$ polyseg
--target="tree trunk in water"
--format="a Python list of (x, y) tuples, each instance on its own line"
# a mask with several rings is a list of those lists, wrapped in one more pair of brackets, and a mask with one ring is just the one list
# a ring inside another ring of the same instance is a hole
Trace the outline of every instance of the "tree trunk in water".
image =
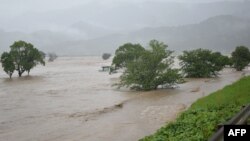
[(30, 70), (28, 70), (28, 75), (29, 77)]

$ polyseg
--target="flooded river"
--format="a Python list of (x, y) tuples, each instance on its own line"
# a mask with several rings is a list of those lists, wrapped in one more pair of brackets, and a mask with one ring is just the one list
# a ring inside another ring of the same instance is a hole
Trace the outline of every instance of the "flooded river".
[(11, 80), (8, 77), (0, 67), (0, 141), (134, 141), (151, 134), (157, 129), (166, 123), (174, 119), (179, 112), (184, 110), (196, 100), (233, 82), (240, 78), (242, 74), (229, 69), (224, 70), (219, 78), (207, 79), (189, 79), (187, 83), (181, 84), (177, 89), (160, 89), (155, 91), (145, 92), (137, 92), (124, 89), (119, 90), (111, 86), (119, 79), (119, 73), (110, 75), (106, 72), (100, 72), (101, 66), (110, 64), (112, 60), (104, 61), (99, 57), (65, 57), (59, 58), (53, 62), (47, 63), (45, 67), (39, 66), (32, 70), (29, 77), (26, 73), (22, 78), (18, 78), (16, 72)]

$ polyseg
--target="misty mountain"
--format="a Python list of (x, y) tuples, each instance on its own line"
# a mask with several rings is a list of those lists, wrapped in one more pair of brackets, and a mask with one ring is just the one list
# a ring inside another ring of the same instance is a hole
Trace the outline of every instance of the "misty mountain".
[[(136, 30), (147, 27), (171, 26), (175, 26), (198, 23), (210, 17), (221, 15), (232, 15), (246, 17), (250, 17), (249, 8), (250, 10), (250, 1), (245, 0), (233, 1), (209, 2), (178, 2), (162, 1), (158, 0), (138, 1), (133, 2), (129, 1), (101, 0), (92, 0), (87, 3), (64, 9), (56, 9), (52, 11), (42, 12), (30, 12), (30, 11), (14, 17), (8, 16), (4, 18), (5, 20), (0, 23), (0, 27), (7, 31), (10, 29), (33, 32), (38, 30), (63, 31), (68, 30), (66, 31), (76, 32), (74, 24), (77, 28), (81, 24), (86, 27), (91, 26), (89, 27), (93, 30), (94, 25), (97, 29), (101, 27), (111, 31), (115, 30), (120, 32)], [(90, 34), (87, 28), (80, 28), (80, 31), (87, 32), (86, 35)], [(95, 31), (94, 32), (90, 31), (92, 36), (95, 32), (99, 37), (104, 34), (98, 35), (99, 33)]]
[[(119, 46), (127, 42), (138, 43), (145, 45), (152, 39), (156, 39), (164, 42), (169, 45), (169, 48), (178, 52), (189, 49), (198, 48), (206, 48), (224, 52), (225, 53), (230, 53), (237, 45), (244, 45), (250, 47), (250, 19), (227, 15), (222, 15), (220, 16), (215, 16), (196, 24), (191, 24), (180, 26), (168, 26), (145, 28), (127, 33), (113, 34), (92, 39), (86, 40), (76, 40), (75, 36), (71, 36), (58, 32), (53, 32), (45, 30), (31, 33), (13, 32), (6, 32), (0, 29), (0, 51), (7, 50), (10, 45), (16, 40), (24, 40), (33, 43), (38, 48), (46, 52), (55, 52), (60, 55), (99, 55), (105, 52), (113, 53)], [(98, 30), (101, 28), (93, 28), (89, 25), (81, 22), (71, 26), (73, 27), (85, 31), (90, 34), (97, 32), (109, 32), (105, 30)]]
[(57, 32), (53, 32), (46, 30), (42, 30), (31, 33), (17, 32), (7, 32), (3, 30), (0, 30), (0, 52), (2, 52), (8, 50), (9, 50), (9, 46), (13, 44), (14, 41), (24, 40), (25, 41), (30, 42), (38, 48), (47, 51), (45, 48), (50, 44), (54, 44), (63, 42), (68, 41), (72, 41), (73, 39), (74, 38), (64, 33)]
[(229, 15), (218, 16), (212, 17), (208, 19), (197, 24), (192, 24), (183, 26), (171, 27), (147, 28), (140, 30), (129, 35), (135, 42), (139, 41), (144, 43), (151, 39), (157, 39), (163, 41), (168, 44), (171, 49), (179, 51), (196, 48), (206, 48), (224, 52), (227, 53), (234, 49), (237, 45), (245, 45), (250, 47), (250, 40), (249, 42), (250, 34), (250, 20), (237, 17)]
[(210, 18), (197, 24), (183, 25), (185, 26), (168, 27), (146, 28), (139, 30), (126, 34), (115, 34), (95, 39), (89, 40), (83, 40), (68, 42), (63, 42), (59, 44), (50, 46), (50, 48), (54, 48), (55, 51), (60, 49), (60, 53), (66, 52), (70, 54), (79, 55), (85, 54), (86, 55), (94, 54), (99, 55), (105, 52), (113, 52), (121, 45), (127, 42), (138, 43), (145, 45), (152, 39), (156, 39), (164, 42), (169, 45), (170, 49), (177, 51), (177, 52), (190, 49), (199, 48), (204, 48), (211, 49), (217, 51), (221, 51), (225, 53), (230, 53), (236, 46), (240, 45), (244, 45), (250, 47), (250, 20), (229, 15), (223, 15)]
[[(170, 27), (171, 26), (166, 26), (149, 28), (145, 28), (131, 32), (122, 34), (113, 34), (93, 39), (85, 40), (75, 40), (75, 37), (64, 34), (57, 32), (45, 31), (47, 30), (34, 32), (30, 34), (19, 32), (6, 32), (0, 29), (0, 41), (1, 51), (5, 50), (16, 40), (24, 40), (32, 43), (41, 50), (48, 52), (55, 52), (61, 55), (99, 55), (104, 52), (108, 52), (112, 53), (121, 45), (128, 42), (136, 43), (140, 43), (145, 46), (151, 39), (156, 39), (164, 42), (169, 45), (169, 48), (176, 51), (181, 51), (196, 48), (206, 48), (224, 52), (229, 54), (237, 45), (244, 45), (250, 47), (250, 20), (245, 18), (238, 17), (229, 15), (222, 15), (209, 18), (197, 24), (191, 24), (187, 25)], [(74, 28), (78, 28), (84, 30), (85, 28), (92, 29), (88, 27), (81, 23), (73, 25)], [(96, 31), (93, 29), (93, 33), (100, 31)]]
[(81, 21), (80, 21), (78, 22), (77, 22), (71, 25), (70, 28), (75, 29), (75, 32), (79, 33), (77, 34), (82, 34), (81, 38), (87, 39), (91, 39), (107, 35), (117, 32), (115, 30), (107, 29), (107, 28), (96, 25), (89, 23)]

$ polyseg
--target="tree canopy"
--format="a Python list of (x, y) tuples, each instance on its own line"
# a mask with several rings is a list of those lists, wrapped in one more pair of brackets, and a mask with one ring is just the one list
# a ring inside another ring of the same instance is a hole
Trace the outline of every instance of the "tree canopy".
[(13, 73), (15, 70), (15, 66), (12, 58), (10, 54), (11, 53), (5, 52), (1, 55), (1, 60), (2, 66), (4, 70), (9, 76), (11, 78)]
[[(120, 55), (125, 58), (122, 62), (122, 60), (117, 63), (117, 66), (126, 68), (121, 76), (120, 83), (117, 85), (122, 88), (123, 86), (138, 90), (149, 90), (156, 89), (160, 85), (164, 85), (171, 86), (177, 83), (181, 80), (181, 76), (178, 69), (173, 69), (172, 67), (173, 61), (173, 57), (170, 55), (174, 52), (167, 50), (167, 46), (162, 42), (155, 40), (151, 40), (149, 44), (150, 49), (145, 49), (139, 44), (134, 45), (129, 43), (122, 46), (116, 51), (116, 55), (114, 59), (119, 57)], [(129, 57), (130, 58), (126, 58), (126, 56)]]
[(127, 44), (125, 44), (121, 46), (115, 51), (115, 55), (112, 62), (112, 65), (114, 65), (116, 69), (125, 67), (128, 62), (133, 61), (139, 58), (142, 52), (146, 50), (139, 44), (125, 43)]
[(179, 56), (180, 61), (180, 65), (182, 69), (182, 70), (186, 77), (208, 77), (217, 76), (218, 72), (219, 71), (223, 69), (226, 65), (229, 65), (229, 59), (227, 56), (223, 56), (220, 52), (213, 52), (209, 50), (205, 49), (195, 49), (197, 50), (185, 51), (184, 51), (182, 55)]
[(10, 50), (11, 49), (9, 53), (6, 52), (2, 54), (1, 58), (3, 69), (4, 67), (5, 72), (11, 76), (14, 71), (14, 70), (18, 71), (18, 74), (20, 78), (24, 72), (27, 71), (29, 75), (30, 70), (36, 66), (38, 64), (40, 64), (45, 65), (44, 58), (40, 51), (34, 47), (31, 43), (27, 43), (24, 41), (16, 41), (10, 46)]
[(250, 62), (250, 52), (248, 48), (244, 46), (239, 46), (237, 47), (236, 47), (235, 51), (232, 52), (232, 57), (233, 67), (236, 68), (237, 71), (242, 71)]

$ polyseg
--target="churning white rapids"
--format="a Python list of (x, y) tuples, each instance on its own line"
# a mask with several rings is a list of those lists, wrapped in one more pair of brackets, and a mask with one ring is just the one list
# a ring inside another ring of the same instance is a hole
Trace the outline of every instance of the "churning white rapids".
[[(179, 85), (179, 88), (173, 89), (162, 89), (146, 92), (137, 92), (124, 89), (119, 90), (111, 86), (119, 80), (119, 73), (110, 75), (106, 72), (100, 72), (101, 66), (110, 65), (111, 60), (104, 61), (99, 57), (66, 57), (59, 58), (53, 62), (48, 62), (45, 67), (39, 66), (32, 70), (30, 76), (25, 75), (18, 79), (16, 72), (11, 80), (7, 76), (0, 67), (0, 140), (3, 141), (134, 141), (153, 133), (167, 122), (174, 120), (178, 113), (184, 110), (197, 99), (207, 95), (212, 92), (222, 88), (226, 85), (232, 83), (240, 78), (243, 74), (229, 69), (225, 69), (218, 78), (204, 79), (189, 79), (186, 83)], [(245, 73), (250, 73), (246, 70)]]

